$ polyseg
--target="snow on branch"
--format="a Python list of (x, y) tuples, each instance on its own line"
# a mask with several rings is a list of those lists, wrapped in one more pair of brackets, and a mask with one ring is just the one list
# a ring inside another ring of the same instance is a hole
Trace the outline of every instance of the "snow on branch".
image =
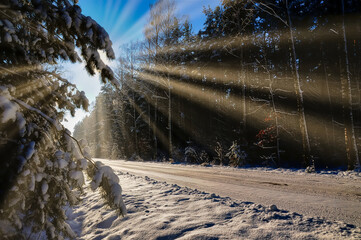
[(44, 118), (49, 122), (55, 127), (57, 131), (61, 131), (62, 129), (62, 128), (58, 122), (54, 119), (51, 118), (38, 109), (35, 108), (18, 99), (14, 99), (16, 98), (12, 99), (14, 101), (23, 107), (31, 111), (33, 111), (37, 113)]
[(101, 186), (104, 191), (106, 200), (110, 206), (118, 209), (120, 214), (125, 217), (126, 213), (126, 208), (122, 198), (122, 189), (119, 183), (119, 179), (110, 167), (104, 165), (100, 162), (94, 162), (87, 153), (83, 151), (84, 144), (82, 144), (77, 140), (65, 129), (54, 119), (51, 118), (38, 109), (30, 106), (22, 101), (18, 99), (12, 99), (16, 102), (28, 110), (33, 111), (37, 113), (42, 117), (52, 124), (58, 132), (62, 131), (66, 135), (77, 143), (78, 148), (83, 158), (90, 162), (91, 164), (87, 169), (87, 173), (92, 179), (91, 187), (93, 191), (94, 190)]
[(119, 183), (119, 179), (113, 171), (111, 167), (105, 165), (98, 161), (93, 166), (88, 167), (87, 171), (88, 175), (92, 178), (91, 187), (93, 191), (99, 187), (103, 187), (102, 188), (104, 192), (104, 196), (107, 200), (110, 206), (118, 209), (120, 214), (125, 217), (126, 213), (126, 208), (122, 198), (122, 189)]

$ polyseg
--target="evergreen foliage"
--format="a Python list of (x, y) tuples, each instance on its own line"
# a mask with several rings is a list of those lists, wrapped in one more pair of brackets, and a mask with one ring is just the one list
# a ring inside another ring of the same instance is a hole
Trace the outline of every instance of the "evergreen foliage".
[[(76, 3), (65, 0), (54, 1), (46, 0), (6, 0), (1, 2), (0, 9), (0, 160), (0, 234), (2, 239), (16, 239), (35, 238), (41, 236), (51, 239), (76, 238), (75, 234), (66, 222), (65, 207), (78, 203), (84, 182), (83, 172), (89, 165), (93, 167), (94, 179), (103, 172), (104, 166), (94, 165), (84, 141), (78, 142), (71, 135), (60, 123), (68, 110), (73, 116), (77, 107), (87, 110), (89, 104), (84, 92), (77, 91), (76, 86), (61, 77), (55, 67), (56, 63), (62, 60), (74, 62), (83, 60), (90, 74), (100, 73), (103, 81), (108, 81), (117, 87), (118, 84), (111, 69), (102, 62), (98, 51), (105, 51), (108, 58), (114, 58), (111, 42), (105, 30), (89, 17), (82, 15), (80, 7)], [(111, 198), (112, 205), (125, 214), (125, 209), (121, 199), (121, 189), (117, 181), (107, 178), (94, 187), (102, 186)], [(81, 57), (75, 51), (76, 46), (80, 49)], [(109, 170), (106, 176), (112, 175)]]
[(234, 167), (243, 166), (245, 165), (247, 156), (246, 152), (241, 150), (239, 144), (238, 146), (237, 141), (234, 141), (230, 148), (229, 147), (229, 151), (225, 156), (229, 158), (229, 164)]

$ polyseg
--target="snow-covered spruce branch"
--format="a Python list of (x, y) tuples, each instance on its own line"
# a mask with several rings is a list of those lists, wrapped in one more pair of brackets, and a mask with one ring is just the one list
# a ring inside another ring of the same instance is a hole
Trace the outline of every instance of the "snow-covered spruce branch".
[(56, 120), (51, 118), (38, 109), (35, 108), (18, 99), (13, 98), (12, 100), (19, 104), (20, 105), (28, 110), (38, 113), (39, 115), (45, 119), (54, 126), (57, 131), (61, 131), (62, 129), (60, 125), (56, 122)]
[(14, 101), (20, 105), (28, 110), (33, 111), (37, 113), (46, 120), (53, 125), (58, 132), (62, 131), (63, 133), (74, 140), (77, 144), (79, 150), (82, 156), (92, 164), (95, 166), (95, 164), (93, 160), (84, 154), (84, 153), (80, 144), (79, 141), (69, 134), (61, 125), (56, 122), (56, 120), (51, 118), (38, 109), (34, 108), (22, 101), (14, 98), (13, 101)]
[(109, 205), (110, 206), (119, 210), (119, 214), (125, 217), (126, 213), (126, 208), (122, 198), (122, 189), (119, 183), (119, 179), (113, 171), (111, 167), (105, 165), (98, 161), (93, 165), (89, 166), (87, 169), (87, 173), (92, 179), (90, 186), (93, 191), (100, 187), (103, 189), (104, 193), (103, 195)]
[(72, 87), (76, 88), (76, 85), (72, 83), (60, 76), (60, 74), (59, 74), (54, 71), (47, 71), (45, 72), (44, 73), (44, 74), (54, 76), (52, 77), (56, 77), (56, 79)]
[(84, 153), (81, 145), (77, 139), (76, 139), (63, 128), (64, 134), (65, 134), (77, 143), (77, 146), (82, 156), (88, 161), (95, 167), (96, 167), (95, 162)]
[[(7, 68), (5, 68), (1, 66), (0, 65), (0, 69), (4, 70), (5, 72), (10, 73), (14, 75), (16, 75), (22, 77), (22, 75), (15, 72)], [(0, 70), (0, 74), (2, 75), (3, 74)]]
[(82, 144), (76, 139), (54, 119), (51, 118), (38, 109), (30, 106), (22, 101), (18, 99), (12, 99), (17, 103), (28, 110), (35, 112), (45, 119), (54, 126), (57, 131), (62, 133), (76, 142), (79, 151), (84, 159), (85, 159), (92, 164), (87, 168), (87, 174), (92, 180), (91, 184), (91, 188), (94, 192), (99, 186), (103, 189), (105, 198), (110, 206), (117, 209), (122, 216), (126, 216), (126, 208), (122, 198), (122, 189), (119, 183), (119, 179), (110, 167), (104, 165), (100, 162), (94, 162), (83, 150), (84, 144)]

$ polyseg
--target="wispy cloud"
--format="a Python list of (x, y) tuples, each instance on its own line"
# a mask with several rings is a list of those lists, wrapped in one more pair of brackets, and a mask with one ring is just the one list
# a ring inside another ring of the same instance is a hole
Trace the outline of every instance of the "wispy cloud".
[(106, 6), (104, 14), (104, 22), (107, 23), (109, 19), (110, 14), (113, 6), (113, 0), (107, 0)]
[(124, 22), (133, 14), (134, 14), (137, 7), (140, 3), (140, 0), (131, 0), (133, 1), (128, 1), (126, 5), (123, 8), (116, 21), (114, 26), (111, 31), (112, 31), (110, 35), (116, 35), (117, 32)]
[(139, 20), (135, 23), (115, 42), (114, 46), (119, 46), (121, 45), (137, 39), (141, 38), (143, 34), (143, 30), (144, 26), (147, 22), (147, 20), (149, 17), (149, 11), (147, 11), (143, 16), (139, 18)]
[[(185, 16), (189, 16), (190, 21), (197, 19), (203, 16), (203, 6), (208, 6), (213, 7), (220, 4), (220, 0), (199, 0), (196, 2), (193, 0), (180, 0), (176, 2), (176, 10), (175, 14), (179, 17)], [(114, 44), (114, 47), (117, 48), (123, 44), (143, 38), (143, 30), (145, 25), (146, 25), (149, 18), (149, 9), (143, 16), (139, 18), (137, 22), (136, 22), (123, 34), (119, 38)], [(135, 0), (127, 9), (134, 9), (136, 4), (138, 4), (139, 0)], [(121, 24), (124, 21), (122, 16), (117, 20), (117, 24)], [(128, 11), (128, 15), (131, 14), (131, 11)], [(115, 31), (118, 27), (116, 26), (113, 31)], [(200, 24), (197, 26), (199, 27), (202, 25)], [(200, 29), (195, 29), (198, 30)]]
[(114, 5), (113, 3), (111, 7), (112, 9), (111, 13), (106, 16), (109, 22), (113, 23), (114, 21), (115, 23), (115, 20), (120, 11), (121, 3), (123, 1), (119, 0), (116, 0)]
[[(140, 39), (143, 37), (143, 30), (145, 25), (146, 25), (149, 18), (149, 9), (143, 16), (139, 18), (137, 22), (132, 25), (119, 39), (119, 40), (115, 42), (114, 46), (118, 47), (123, 44)], [(177, 4), (176, 9), (177, 12), (183, 12), (187, 7), (191, 7), (194, 3), (194, 1), (192, 0), (188, 0), (184, 1), (177, 1), (176, 4)]]

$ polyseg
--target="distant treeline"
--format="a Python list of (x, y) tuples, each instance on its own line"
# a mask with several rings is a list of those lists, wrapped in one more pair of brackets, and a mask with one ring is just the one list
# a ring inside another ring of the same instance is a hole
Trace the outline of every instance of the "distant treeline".
[(339, 167), (351, 169), (359, 166), (361, 136), (361, 1), (351, 0), (320, 1), (276, 0), (261, 1), (251, 0), (225, 0), (215, 9), (204, 8), (205, 17), (204, 28), (195, 35), (187, 18), (175, 18), (175, 2), (164, 0), (151, 6), (149, 23), (144, 27), (144, 41), (125, 45), (116, 72), (122, 88), (116, 89), (109, 85), (104, 86), (89, 117), (76, 125), (74, 132), (75, 138), (86, 138), (95, 157), (143, 159), (172, 159), (176, 161), (240, 165), (260, 165), (288, 167)]

